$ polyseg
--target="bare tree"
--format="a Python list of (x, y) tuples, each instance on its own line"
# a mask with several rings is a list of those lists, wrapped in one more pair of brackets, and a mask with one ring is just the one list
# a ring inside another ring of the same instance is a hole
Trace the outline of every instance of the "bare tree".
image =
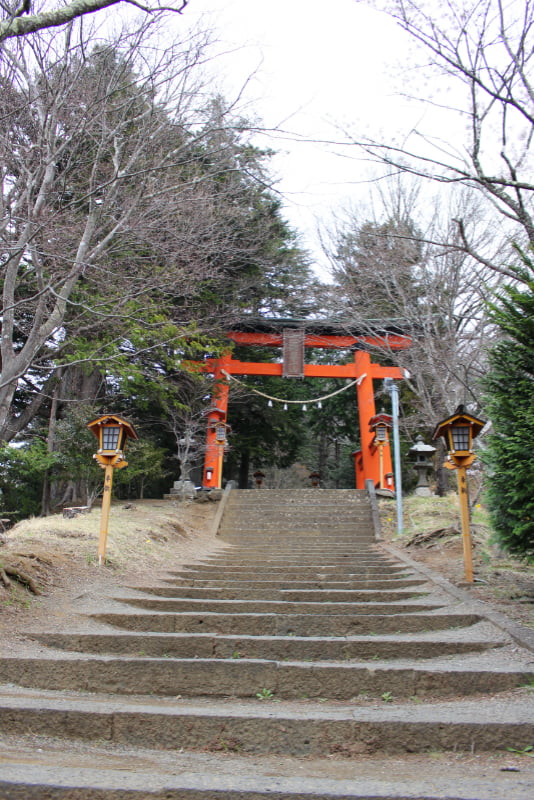
[(206, 418), (205, 413), (210, 403), (210, 395), (213, 390), (213, 380), (206, 375), (191, 373), (182, 373), (176, 382), (172, 399), (165, 411), (164, 425), (173, 435), (175, 442), (175, 457), (180, 466), (180, 480), (185, 481), (191, 480), (191, 471), (200, 461), (205, 451)]
[(0, 42), (10, 38), (25, 36), (44, 29), (66, 25), (76, 19), (96, 12), (114, 5), (130, 5), (152, 16), (165, 12), (181, 13), (186, 7), (188, 0), (179, 0), (173, 7), (172, 2), (165, 4), (159, 2), (143, 3), (136, 0), (73, 0), (50, 10), (33, 10), (36, 4), (29, 0), (16, 0), (12, 4), (4, 1), (0, 5), (2, 17), (0, 24)]
[[(354, 140), (371, 158), (387, 166), (388, 171), (409, 173), (449, 186), (462, 185), (478, 192), (489, 204), (490, 213), (496, 211), (511, 240), (521, 245), (534, 245), (534, 184), (532, 180), (532, 152), (534, 117), (534, 89), (533, 82), (534, 51), (531, 45), (534, 21), (534, 3), (530, 0), (520, 3), (503, 0), (448, 0), (438, 7), (423, 0), (394, 0), (385, 9), (418, 44), (423, 57), (417, 74), (426, 76), (424, 87), (417, 94), (417, 85), (408, 79), (408, 84), (421, 102), (438, 108), (450, 122), (452, 133), (432, 134), (417, 125), (402, 141)], [(512, 255), (510, 250), (489, 255), (483, 247), (477, 247), (470, 235), (465, 220), (458, 216), (454, 241), (472, 258), (511, 278), (516, 278), (505, 267), (506, 258)], [(432, 94), (432, 76), (454, 90), (455, 105), (445, 105), (444, 95)], [(465, 132), (464, 140), (459, 143), (457, 130), (460, 124)]]
[[(132, 246), (137, 231), (162, 208), (162, 197), (173, 194), (176, 209), (177, 193), (165, 167), (176, 164), (184, 145), (183, 124), (191, 110), (191, 74), (200, 57), (199, 42), (181, 48), (175, 44), (168, 54), (159, 53), (141, 74), (135, 70), (145, 26), (131, 34), (124, 34), (117, 40), (88, 53), (88, 40), (81, 30), (70, 30), (67, 36), (48, 36), (18, 43), (4, 51), (1, 70), (3, 132), (0, 141), (3, 165), (2, 217), (0, 223), (3, 287), (0, 404), (0, 429), (7, 440), (18, 429), (9, 422), (12, 401), (19, 380), (38, 364), (39, 354), (61, 347), (61, 329), (80, 281), (91, 288), (76, 297), (79, 304), (109, 317), (109, 297), (116, 299), (116, 316), (127, 299), (145, 292), (150, 265), (146, 264), (143, 276), (124, 275), (124, 255), (117, 266), (112, 248)], [(172, 122), (162, 109), (172, 103), (176, 111)], [(175, 133), (175, 147), (169, 150), (169, 129)]]
[[(46, 392), (37, 392), (60, 365), (77, 360), (93, 365), (113, 357), (122, 358), (166, 344), (171, 354), (193, 320), (199, 332), (198, 308), (220, 315), (216, 292), (230, 289), (247, 265), (267, 259), (266, 241), (279, 221), (261, 223), (259, 195), (264, 189), (266, 179), (250, 149), (239, 143), (245, 124), (230, 122), (231, 109), (212, 102), (201, 80), (201, 68), (208, 55), (208, 35), (201, 33), (186, 42), (159, 43), (157, 26), (148, 22), (109, 41), (96, 38), (85, 26), (70, 25), (66, 33), (48, 32), (6, 44), (0, 68), (0, 154), (3, 165), (0, 228), (2, 287), (2, 323), (0, 401), (0, 439), (9, 440), (26, 426)], [(31, 399), (21, 407), (17, 400), (27, 387)]]
[(425, 215), (414, 197), (398, 186), (397, 196), (383, 208), (380, 216), (369, 218), (353, 209), (336, 223), (327, 251), (332, 265), (334, 281), (330, 306), (351, 325), (369, 334), (381, 327), (397, 329), (413, 338), (411, 348), (404, 350), (377, 349), (377, 358), (386, 356), (407, 371), (407, 384), (413, 392), (412, 410), (406, 408), (403, 421), (407, 431), (432, 429), (437, 419), (461, 402), (480, 403), (477, 384), (485, 368), (485, 348), (493, 332), (484, 303), (497, 281), (495, 274), (463, 251), (458, 242), (458, 230), (452, 219), (462, 213), (468, 232), (481, 238), (488, 235), (479, 209), (464, 198), (461, 206), (448, 209), (437, 203), (433, 214), (428, 215), (429, 200), (425, 197)]

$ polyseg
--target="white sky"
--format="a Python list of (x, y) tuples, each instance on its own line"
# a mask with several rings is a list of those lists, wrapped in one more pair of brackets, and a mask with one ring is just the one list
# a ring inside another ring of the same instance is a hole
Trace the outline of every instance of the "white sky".
[[(399, 97), (401, 66), (411, 41), (388, 17), (354, 0), (190, 0), (178, 27), (193, 25), (200, 19), (216, 30), (220, 43), (231, 52), (217, 61), (216, 83), (226, 96), (234, 96), (249, 75), (254, 74), (246, 89), (249, 113), (260, 115), (267, 128), (282, 127), (308, 139), (336, 139), (336, 125), (349, 128), (358, 134), (372, 131), (377, 136), (384, 131), (390, 137), (400, 121), (404, 127), (408, 118), (420, 119), (422, 109)], [(325, 265), (315, 234), (317, 220), (328, 221), (331, 211), (351, 198), (365, 199), (370, 190), (366, 181), (373, 173), (366, 163), (335, 153), (335, 147), (277, 137), (259, 144), (270, 145), (279, 152), (273, 162), (275, 173), (281, 178), (277, 188), (283, 193), (286, 218), (303, 236), (303, 245), (311, 250), (319, 265)]]

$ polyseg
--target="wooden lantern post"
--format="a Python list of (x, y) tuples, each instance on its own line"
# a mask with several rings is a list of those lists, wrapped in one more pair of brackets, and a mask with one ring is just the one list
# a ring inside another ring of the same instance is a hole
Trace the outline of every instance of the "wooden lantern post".
[(384, 446), (389, 445), (388, 431), (392, 426), (392, 416), (383, 411), (369, 419), (369, 431), (374, 434), (373, 446), (377, 448), (379, 452), (379, 488), (382, 489), (386, 488), (385, 480), (384, 457)]
[(472, 446), (473, 440), (485, 426), (485, 422), (467, 413), (463, 405), (460, 405), (452, 416), (438, 423), (433, 435), (434, 440), (442, 437), (445, 441), (448, 452), (448, 459), (444, 465), (447, 469), (457, 470), (457, 476), (461, 518), (465, 581), (473, 584), (472, 547), (469, 520), (469, 508), (467, 478), (467, 469), (476, 459)]
[(113, 478), (113, 470), (126, 467), (128, 463), (124, 458), (124, 451), (128, 438), (138, 439), (137, 433), (131, 424), (117, 415), (105, 415), (92, 420), (87, 426), (98, 440), (99, 444), (97, 452), (93, 457), (105, 471), (98, 550), (98, 563), (100, 567), (104, 563), (106, 549)]

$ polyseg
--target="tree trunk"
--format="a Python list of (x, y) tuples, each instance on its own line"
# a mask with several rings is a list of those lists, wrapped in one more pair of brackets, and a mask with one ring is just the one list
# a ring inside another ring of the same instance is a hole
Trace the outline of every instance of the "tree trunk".
[(340, 488), (341, 481), (340, 477), (341, 465), (341, 445), (339, 440), (335, 439), (334, 443), (336, 472), (335, 486), (336, 490)]
[(250, 462), (250, 452), (246, 450), (242, 452), (239, 467), (239, 476), (238, 481), (239, 485), (239, 489), (248, 489), (248, 481)]
[(318, 452), (317, 471), (319, 472), (322, 481), (327, 480), (327, 470), (328, 448), (328, 438), (326, 433), (322, 432), (319, 439)]
[(444, 445), (440, 439), (438, 443), (436, 456), (437, 460), (436, 477), (437, 481), (436, 486), (436, 494), (439, 496), (445, 496), (450, 488), (449, 480), (450, 476), (450, 471), (443, 466), (447, 454)]
[[(57, 382), (53, 393), (49, 417), (49, 422), (47, 440), (47, 453), (52, 454), (55, 449), (55, 445), (57, 421), (58, 403), (61, 379), (63, 374), (62, 367), (57, 374)], [(51, 488), (50, 483), (50, 470), (47, 468), (43, 480), (41, 510), (41, 516), (48, 516), (50, 513)]]

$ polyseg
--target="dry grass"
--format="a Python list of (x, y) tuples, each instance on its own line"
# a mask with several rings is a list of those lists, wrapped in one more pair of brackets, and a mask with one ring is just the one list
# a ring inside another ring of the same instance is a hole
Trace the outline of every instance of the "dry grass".
[[(165, 564), (169, 557), (169, 551), (180, 550), (186, 552), (191, 550), (192, 539), (204, 539), (208, 534), (211, 521), (215, 513), (215, 504), (178, 503), (161, 500), (145, 500), (126, 504), (122, 503), (113, 504), (110, 511), (106, 556), (108, 564), (118, 571), (131, 570), (136, 563), (144, 567), (156, 568)], [(12, 528), (7, 535), (8, 549), (22, 552), (37, 546), (41, 549), (49, 547), (90, 563), (96, 561), (101, 515), (97, 507), (90, 514), (81, 514), (73, 519), (65, 519), (60, 515), (24, 520)], [(0, 549), (0, 557), (6, 551)]]
[[(381, 501), (380, 511), (385, 538), (395, 545), (406, 549), (410, 556), (425, 563), (442, 574), (454, 583), (464, 585), (463, 552), (460, 531), (460, 514), (458, 496), (453, 492), (444, 497), (405, 497), (403, 502), (404, 532), (399, 538), (396, 532), (395, 501)], [(483, 505), (477, 504), (473, 510), (471, 526), (475, 583), (470, 590), (476, 597), (497, 605), (500, 610), (523, 624), (534, 627), (534, 567), (503, 552), (495, 543), (489, 517)]]
[(41, 602), (40, 594), (49, 599), (75, 593), (78, 586), (127, 582), (155, 583), (169, 568), (193, 562), (222, 545), (213, 538), (212, 523), (217, 507), (216, 503), (199, 504), (187, 501), (183, 503), (161, 500), (144, 500), (130, 504), (118, 503), (111, 506), (105, 567), (98, 567), (97, 552), (101, 517), (99, 508), (72, 519), (65, 519), (60, 515), (24, 520), (2, 536), (0, 551), (0, 629), (11, 633), (28, 624), (28, 616), (38, 612)]

